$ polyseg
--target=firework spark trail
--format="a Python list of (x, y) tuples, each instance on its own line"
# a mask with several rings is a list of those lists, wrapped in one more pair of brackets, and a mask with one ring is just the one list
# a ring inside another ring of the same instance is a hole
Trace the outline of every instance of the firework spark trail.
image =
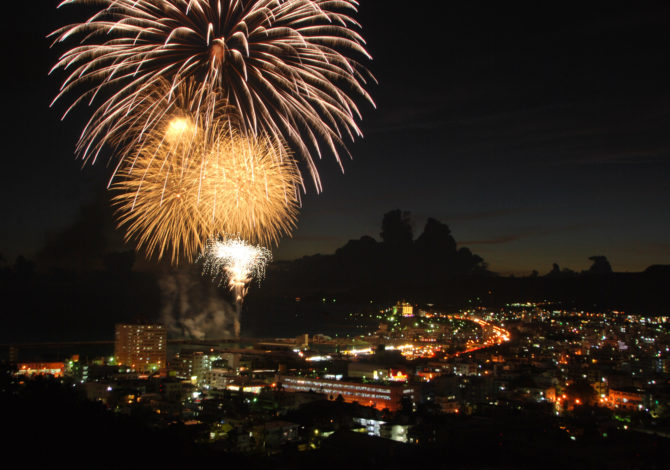
[(166, 122), (163, 127), (147, 132), (143, 143), (119, 171), (118, 177), (112, 188), (116, 194), (113, 199), (120, 225), (126, 228), (126, 240), (136, 239), (139, 247), (143, 247), (150, 258), (155, 252), (159, 259), (168, 254), (174, 264), (181, 258), (193, 259), (204, 247), (207, 239), (222, 233), (234, 233), (254, 243), (270, 244), (277, 243), (281, 235), (289, 235), (294, 228), (299, 206), (298, 189), (301, 179), (295, 162), (284, 148), (268, 139), (248, 138), (229, 129), (226, 122), (216, 126), (217, 131), (206, 135), (194, 125), (196, 120), (179, 113)]
[(254, 278), (261, 280), (265, 274), (265, 267), (272, 260), (271, 252), (265, 247), (252, 245), (239, 238), (230, 237), (209, 240), (205, 249), (201, 256), (204, 261), (204, 272), (214, 279), (226, 280), (229, 288), (235, 297), (236, 312), (235, 325), (235, 336), (239, 338), (240, 330), (240, 315), (242, 303), (247, 291), (249, 282)]
[[(202, 142), (207, 139), (214, 141), (218, 137), (217, 133), (230, 133), (232, 129), (240, 129), (239, 118), (234, 107), (229, 106), (226, 101), (217, 95), (208, 98), (212, 103), (212, 109), (203, 110), (203, 97), (199, 94), (198, 85), (193, 79), (184, 80), (178, 87), (163, 78), (158, 78), (153, 87), (137, 92), (133, 99), (133, 114), (119, 116), (122, 122), (117, 125), (107, 128), (103, 126), (95, 129), (96, 132), (106, 130), (106, 139), (117, 151), (118, 162), (109, 184), (110, 186), (122, 165), (128, 165), (128, 158), (133, 163), (132, 157), (136, 156), (138, 151), (148, 143), (155, 144), (158, 136), (165, 136), (169, 143), (188, 140), (181, 147), (181, 151), (192, 152), (186, 144), (194, 144), (197, 139)], [(283, 145), (277, 145), (278, 149), (283, 150)], [(192, 149), (197, 149), (198, 145), (191, 145)], [(179, 123), (179, 127), (172, 127), (175, 123)], [(165, 122), (169, 122), (167, 130)]]
[[(146, 111), (141, 97), (167, 80), (173, 91), (190, 80), (205, 129), (215, 121), (221, 99), (235, 108), (241, 131), (252, 136), (268, 135), (277, 141), (286, 141), (305, 160), (318, 192), (322, 188), (312, 154), (320, 158), (324, 144), (340, 162), (339, 149), (345, 149), (344, 140), (362, 135), (357, 123), (361, 118), (356, 99), (361, 98), (375, 105), (364, 87), (375, 79), (359, 61), (370, 59), (359, 31), (360, 25), (353, 19), (358, 3), (354, 0), (99, 0), (104, 7), (85, 22), (70, 25), (53, 32), (54, 44), (78, 38), (79, 44), (63, 54), (53, 69), (64, 69), (68, 74), (55, 101), (68, 93), (76, 96), (65, 115), (76, 105), (101, 100), (79, 139), (77, 150), (84, 160), (95, 160), (105, 144), (136, 139), (134, 128), (125, 126), (128, 119), (136, 119), (147, 130), (161, 121), (156, 113)], [(87, 0), (66, 0), (59, 5), (87, 3)]]

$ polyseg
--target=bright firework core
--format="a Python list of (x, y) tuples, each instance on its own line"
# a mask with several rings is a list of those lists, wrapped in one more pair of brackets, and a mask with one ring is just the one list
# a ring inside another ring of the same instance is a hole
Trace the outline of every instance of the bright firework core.
[(188, 136), (192, 137), (196, 130), (196, 127), (190, 119), (181, 117), (177, 118), (173, 118), (169, 123), (165, 132), (165, 139), (172, 144), (177, 143)]
[[(139, 144), (130, 147), (127, 159), (118, 170), (113, 188), (116, 194), (113, 199), (119, 224), (126, 228), (126, 240), (135, 240), (138, 247), (144, 249), (148, 257), (170, 257), (174, 265), (183, 259), (192, 260), (206, 249), (207, 240), (219, 234), (233, 234), (251, 243), (266, 246), (277, 242), (282, 235), (290, 235), (295, 225), (299, 204), (298, 188), (301, 180), (297, 164), (283, 144), (266, 137), (253, 137), (242, 134), (229, 127), (229, 121), (223, 117), (210, 125), (210, 133), (196, 123), (204, 121), (204, 115), (189, 111), (189, 106), (173, 109), (163, 101), (159, 111), (165, 115), (163, 123), (145, 131)], [(189, 101), (187, 88), (174, 91), (181, 101)], [(159, 89), (168, 95), (169, 86)]]
[(215, 241), (213, 256), (219, 268), (223, 269), (226, 273), (230, 287), (236, 294), (236, 301), (241, 301), (242, 297), (239, 290), (245, 286), (253, 277), (262, 278), (264, 274), (265, 267), (267, 263), (271, 258), (270, 251), (263, 247), (250, 245), (239, 239), (231, 239), (233, 240), (219, 241)]
[(226, 280), (235, 297), (236, 308), (235, 329), (235, 336), (239, 337), (240, 328), (239, 317), (242, 302), (247, 292), (247, 286), (253, 277), (260, 280), (264, 277), (266, 264), (272, 259), (270, 250), (264, 247), (252, 245), (238, 238), (226, 238), (210, 240), (203, 255), (204, 261), (204, 271), (215, 279)]

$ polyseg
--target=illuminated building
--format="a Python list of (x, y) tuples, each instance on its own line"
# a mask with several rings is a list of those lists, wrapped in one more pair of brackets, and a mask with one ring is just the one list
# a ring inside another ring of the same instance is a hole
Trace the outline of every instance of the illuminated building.
[(204, 379), (206, 374), (211, 368), (211, 364), (210, 357), (202, 351), (184, 351), (183, 349), (179, 356), (179, 376), (185, 378), (193, 380), (196, 382), (202, 382)]
[(218, 390), (225, 389), (227, 385), (234, 381), (237, 376), (234, 372), (229, 369), (217, 368), (213, 368), (204, 374), (203, 384), (211, 389)]
[(387, 409), (392, 412), (401, 409), (403, 398), (408, 398), (412, 403), (416, 403), (416, 394), (414, 388), (406, 384), (392, 384), (388, 385), (336, 380), (320, 378), (313, 378), (290, 376), (284, 376), (280, 379), (284, 391), (293, 392), (303, 392), (312, 391), (325, 394), (331, 400), (335, 400), (340, 396), (348, 403), (357, 402), (364, 406), (373, 406), (380, 410)]
[(166, 366), (167, 331), (163, 325), (153, 324), (117, 324), (115, 334), (115, 360), (118, 365), (126, 365), (139, 372), (164, 370)]
[(406, 302), (398, 302), (393, 308), (393, 314), (396, 315), (400, 314), (404, 317), (413, 317), (414, 315), (413, 310), (413, 306)]
[(226, 390), (239, 392), (256, 394), (260, 394), (263, 389), (267, 387), (265, 383), (257, 383), (255, 384), (240, 385), (236, 384), (230, 384), (226, 386)]
[(609, 392), (606, 405), (611, 408), (615, 409), (638, 410), (643, 408), (643, 393), (633, 388), (625, 388), (621, 389), (610, 389)]
[(21, 375), (29, 376), (36, 375), (52, 375), (55, 377), (61, 377), (65, 368), (65, 363), (61, 362), (31, 362), (29, 363), (21, 363), (17, 365), (18, 369), (16, 374)]
[(371, 436), (380, 437), (404, 443), (408, 443), (408, 433), (409, 425), (405, 424), (396, 424), (374, 419), (358, 418), (353, 418), (354, 422), (364, 427), (367, 435)]

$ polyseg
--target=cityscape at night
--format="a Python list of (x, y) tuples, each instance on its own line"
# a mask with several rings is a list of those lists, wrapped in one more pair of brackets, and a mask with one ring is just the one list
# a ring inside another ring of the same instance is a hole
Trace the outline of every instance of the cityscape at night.
[[(303, 334), (286, 338), (170, 339), (164, 325), (157, 323), (117, 323), (111, 341), (26, 344), (9, 346), (9, 369), (3, 383), (3, 394), (47, 393), (53, 387), (76, 390), (81, 399), (95, 404), (107, 414), (124, 416), (160, 433), (178, 429), (180, 437), (194, 446), (189, 452), (248, 459), (249, 464), (295, 464), (336, 458), (340, 465), (360, 452), (366, 452), (365, 462), (386, 462), (390, 455), (426, 461), (439, 456), (445, 446), (454, 464), (473, 465), (467, 454), (459, 454), (456, 446), (473, 445), (466, 440), (476, 437), (497, 448), (495, 455), (480, 456), (476, 465), (495, 465), (500, 457), (539, 459), (547, 452), (560, 462), (579, 459), (580, 464), (597, 465), (607, 451), (616, 454), (620, 468), (659, 464), (666, 452), (657, 441), (669, 437), (670, 317), (629, 314), (621, 311), (591, 311), (568, 309), (551, 302), (517, 302), (498, 308), (477, 307), (449, 312), (401, 301), (381, 310), (345, 314), (339, 321), (361, 334)], [(631, 443), (647, 452), (643, 455), (626, 453)], [(33, 404), (28, 417), (44, 405)], [(524, 449), (529, 438), (534, 449)], [(64, 351), (89, 351), (86, 355)]]
[(229, 468), (527, 468), (658, 469), (670, 467), (670, 82), (670, 5), (665, 1), (522, 5), (485, 1), (417, 5), (367, 0), (49, 0), (5, 4), (6, 72), (2, 77), (5, 102), (0, 245), (0, 410), (6, 466)]

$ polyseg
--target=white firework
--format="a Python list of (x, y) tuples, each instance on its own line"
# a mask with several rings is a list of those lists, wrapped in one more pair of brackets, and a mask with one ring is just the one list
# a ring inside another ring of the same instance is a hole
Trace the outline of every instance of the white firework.
[[(174, 91), (183, 85), (193, 86), (192, 100), (204, 116), (204, 124), (220, 119), (220, 103), (225, 102), (233, 109), (241, 131), (255, 136), (263, 134), (288, 142), (297, 154), (304, 157), (317, 189), (322, 188), (313, 155), (320, 157), (324, 146), (340, 161), (339, 150), (346, 149), (343, 141), (362, 135), (357, 122), (361, 117), (356, 101), (360, 98), (374, 104), (365, 87), (374, 78), (360, 61), (370, 59), (359, 31), (360, 26), (352, 16), (357, 11), (358, 1), (349, 0), (97, 0), (104, 7), (86, 21), (66, 26), (54, 32), (55, 43), (77, 39), (79, 43), (63, 54), (54, 67), (68, 72), (56, 100), (65, 94), (74, 94), (76, 98), (65, 114), (75, 105), (86, 102), (90, 105), (99, 97), (100, 102), (82, 133), (76, 149), (83, 159), (95, 161), (104, 145), (142, 138), (136, 133), (137, 125), (128, 127), (127, 121), (140, 121), (145, 131), (161, 121), (161, 113), (149, 111), (143, 98), (166, 79)], [(91, 0), (66, 0), (59, 4), (88, 4)]]

